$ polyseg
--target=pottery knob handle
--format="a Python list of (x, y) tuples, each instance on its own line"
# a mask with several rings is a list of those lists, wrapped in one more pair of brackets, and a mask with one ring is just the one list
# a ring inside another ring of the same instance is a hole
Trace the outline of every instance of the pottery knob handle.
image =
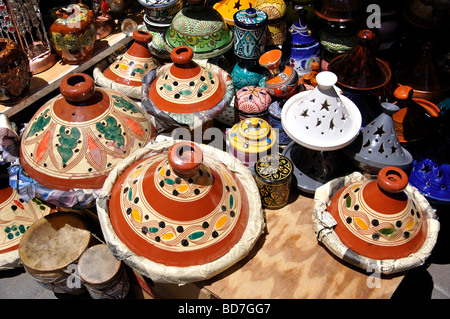
[(256, 9), (254, 8), (249, 8), (245, 10), (247, 17), (253, 18), (256, 17), (257, 13)]
[(184, 46), (181, 46), (174, 48), (171, 52), (170, 56), (172, 61), (176, 64), (186, 64), (190, 62), (193, 58), (194, 54), (193, 55), (193, 51), (190, 47)]
[(412, 98), (414, 92), (412, 87), (404, 85), (395, 89), (394, 94), (395, 98), (396, 98), (399, 100), (405, 100), (411, 98)]
[(191, 142), (180, 142), (173, 145), (169, 150), (168, 157), (169, 163), (173, 170), (175, 174), (181, 177), (190, 177), (196, 174), (200, 167), (203, 162), (203, 153), (199, 146)]
[(366, 29), (359, 31), (357, 35), (359, 37), (357, 38), (363, 39), (370, 40), (374, 39), (376, 35), (375, 34), (373, 31)]
[(133, 33), (133, 38), (135, 41), (148, 44), (149, 43), (152, 41), (152, 35), (150, 32), (142, 30), (135, 30)]
[(82, 73), (75, 73), (67, 76), (63, 78), (61, 82), (59, 87), (61, 93), (66, 100), (72, 102), (82, 102), (88, 100), (93, 95), (95, 91), (95, 87), (94, 80), (89, 75)]
[(378, 180), (377, 178), (378, 185), (381, 189), (389, 193), (396, 193), (400, 192), (404, 190), (408, 184), (408, 177), (405, 172), (401, 169), (393, 166), (388, 166), (380, 170), (378, 174)]

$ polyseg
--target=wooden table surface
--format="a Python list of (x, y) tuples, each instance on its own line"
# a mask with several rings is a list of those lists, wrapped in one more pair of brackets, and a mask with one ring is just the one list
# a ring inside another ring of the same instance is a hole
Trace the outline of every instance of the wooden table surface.
[(318, 242), (314, 233), (312, 221), (313, 195), (302, 193), (296, 189), (292, 189), (288, 205), (278, 210), (265, 210), (266, 225), (267, 229), (248, 256), (227, 270), (209, 280), (197, 284), (219, 298), (258, 299), (262, 298), (283, 299), (335, 299), (339, 298), (354, 299), (390, 298), (404, 277), (405, 273), (390, 276), (368, 273), (344, 262), (327, 251), (325, 247)]

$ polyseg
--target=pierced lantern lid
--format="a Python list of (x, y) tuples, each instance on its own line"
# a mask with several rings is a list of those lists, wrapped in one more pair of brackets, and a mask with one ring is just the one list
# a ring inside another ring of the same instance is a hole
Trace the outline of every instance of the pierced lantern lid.
[(342, 148), (350, 143), (356, 138), (359, 133), (362, 121), (361, 114), (358, 108), (351, 100), (344, 96), (337, 93), (334, 86), (337, 80), (337, 76), (333, 73), (328, 71), (324, 71), (319, 73), (316, 78), (318, 85), (313, 90), (300, 92), (289, 99), (283, 107), (281, 117), (281, 121), (286, 134), (299, 144), (307, 148), (315, 150), (334, 150)]
[(412, 156), (406, 149), (402, 147), (397, 136), (392, 115), (400, 109), (394, 104), (384, 102), (381, 104), (383, 111), (378, 117), (361, 129), (361, 133), (352, 144), (347, 147), (344, 152), (362, 164), (365, 170), (375, 174), (380, 169), (387, 166), (394, 166), (403, 169), (409, 168), (413, 160)]
[(252, 8), (254, 6), (255, 0), (241, 0), (237, 3), (232, 0), (222, 0), (217, 2), (213, 6), (213, 8), (218, 11), (228, 25), (233, 26), (235, 22), (234, 16), (239, 10), (244, 11), (248, 8)]
[(277, 133), (266, 121), (260, 118), (252, 117), (235, 124), (228, 132), (228, 138), (231, 147), (241, 152), (255, 154), (253, 153), (267, 152), (274, 146), (277, 138)]
[(96, 88), (91, 77), (82, 73), (74, 73), (63, 78), (60, 85), (61, 94), (52, 99), (42, 106), (32, 118), (23, 133), (20, 148), (20, 160), (22, 166), (29, 176), (39, 183), (49, 188), (67, 191), (74, 189), (100, 189), (109, 173), (117, 163), (138, 149), (146, 145), (156, 135), (152, 124), (148, 115), (144, 112), (129, 98), (119, 93), (106, 89)]
[(168, 266), (184, 267), (208, 263), (225, 255), (240, 239), (245, 229), (249, 216), (249, 203), (244, 189), (233, 173), (222, 163), (203, 153), (200, 147), (194, 143), (185, 141), (174, 144), (167, 153), (158, 153), (142, 159), (128, 167), (119, 177), (112, 188), (109, 208), (112, 225), (120, 240), (138, 255)]
[(343, 243), (349, 248), (360, 255), (377, 260), (402, 258), (410, 255), (421, 248), (427, 236), (427, 222), (425, 214), (408, 194), (404, 190), (408, 184), (408, 177), (404, 171), (396, 167), (388, 166), (379, 171), (377, 180), (367, 180), (349, 184), (340, 189), (333, 197), (328, 209), (337, 223), (334, 230)]
[(223, 79), (210, 69), (204, 68), (193, 61), (193, 52), (191, 48), (186, 46), (181, 46), (172, 50), (171, 57), (173, 63), (168, 70), (156, 78), (151, 84), (149, 91), (149, 97), (158, 108), (164, 111), (176, 113), (194, 113), (207, 110), (218, 104), (224, 97), (226, 93), (226, 85)]

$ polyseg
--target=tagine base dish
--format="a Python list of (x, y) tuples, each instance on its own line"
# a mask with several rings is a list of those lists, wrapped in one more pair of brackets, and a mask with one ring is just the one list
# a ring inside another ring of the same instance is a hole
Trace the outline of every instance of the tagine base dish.
[(168, 266), (138, 255), (134, 252), (120, 239), (113, 226), (110, 216), (109, 204), (111, 191), (120, 175), (133, 163), (151, 156), (167, 152), (175, 144), (180, 141), (174, 140), (155, 143), (135, 152), (115, 167), (105, 182), (102, 192), (97, 200), (97, 211), (106, 243), (117, 259), (122, 260), (129, 266), (145, 276), (151, 278), (153, 282), (183, 284), (207, 279), (223, 271), (243, 258), (250, 252), (262, 232), (264, 225), (264, 218), (262, 212), (262, 207), (257, 186), (250, 173), (236, 158), (211, 146), (199, 144), (204, 156), (209, 157), (227, 166), (229, 170), (235, 174), (235, 178), (241, 182), (249, 204), (249, 212), (247, 225), (238, 242), (225, 255), (207, 263), (183, 267), (177, 266)]
[(327, 206), (335, 194), (343, 187), (354, 183), (366, 181), (370, 176), (364, 175), (359, 172), (355, 172), (346, 176), (334, 179), (320, 187), (316, 190), (314, 198), (314, 207), (312, 215), (314, 230), (318, 241), (322, 243), (330, 252), (343, 261), (349, 263), (362, 269), (378, 272), (384, 274), (394, 274), (421, 266), (430, 255), (436, 243), (440, 225), (434, 210), (424, 196), (418, 192), (415, 188), (408, 184), (404, 191), (408, 196), (413, 199), (425, 215), (428, 227), (425, 241), (421, 247), (415, 252), (406, 257), (395, 259), (383, 259), (381, 260), (369, 258), (361, 255), (352, 250), (343, 243), (334, 230), (336, 222), (327, 211)]

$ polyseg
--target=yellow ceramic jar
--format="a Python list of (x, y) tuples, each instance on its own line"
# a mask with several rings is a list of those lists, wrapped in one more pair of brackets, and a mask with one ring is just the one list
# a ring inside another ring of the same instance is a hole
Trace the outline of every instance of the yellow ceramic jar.
[(255, 0), (239, 0), (238, 2), (235, 0), (222, 0), (214, 4), (213, 8), (218, 11), (228, 25), (232, 27), (234, 26), (234, 22), (233, 15), (238, 11), (243, 10), (254, 7)]
[(282, 0), (256, 0), (255, 4), (255, 8), (264, 11), (268, 16), (268, 30), (267, 36), (266, 45), (282, 45), (286, 38), (286, 33), (287, 25), (286, 20), (287, 8), (286, 3)]

